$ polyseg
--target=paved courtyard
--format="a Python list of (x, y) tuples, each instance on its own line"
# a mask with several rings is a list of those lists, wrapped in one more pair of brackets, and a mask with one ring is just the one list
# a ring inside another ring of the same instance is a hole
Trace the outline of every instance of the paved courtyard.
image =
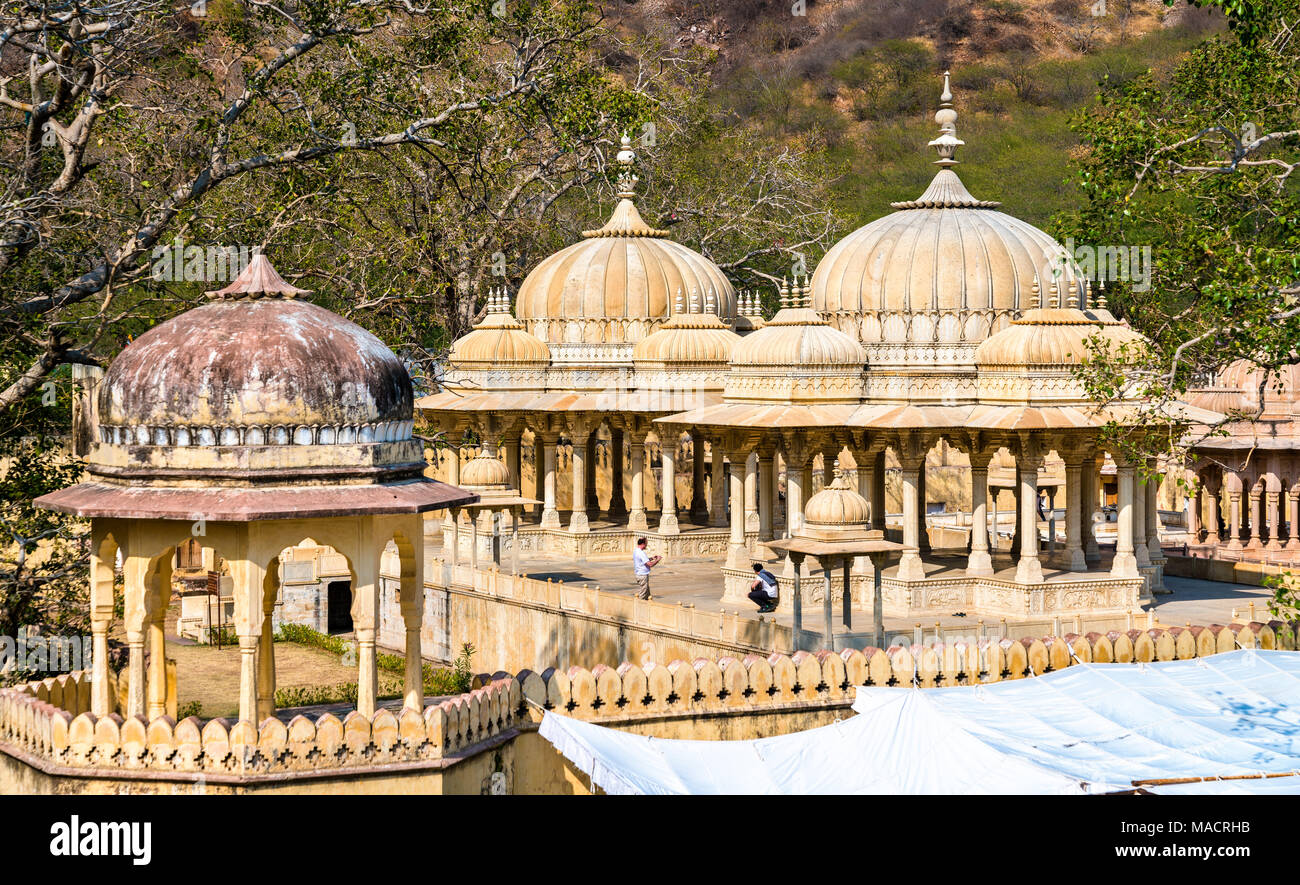
[[(1168, 627), (1192, 624), (1228, 623), (1234, 609), (1245, 615), (1251, 602), (1255, 602), (1257, 619), (1266, 617), (1269, 591), (1260, 587), (1167, 576), (1165, 581), (1172, 594), (1157, 597), (1154, 604), (1148, 604), (1157, 624)], [(718, 563), (712, 558), (685, 558), (665, 561), (653, 570), (651, 589), (655, 600), (691, 604), (704, 611), (737, 611), (744, 617), (758, 619), (757, 608), (747, 601), (740, 605), (721, 605), (722, 586)], [(531, 577), (599, 586), (602, 591), (632, 594), (635, 588), (629, 560), (581, 560), (550, 555), (536, 554), (521, 558), (520, 569)], [(937, 622), (946, 630), (965, 627), (975, 631), (979, 625), (977, 613), (950, 612), (921, 624), (928, 630)], [(804, 605), (804, 629), (819, 631), (824, 629), (822, 605)], [(936, 556), (925, 564), (929, 573), (964, 567), (965, 558)], [(870, 608), (855, 607), (852, 611), (852, 629), (855, 634), (872, 630)], [(886, 633), (911, 632), (917, 624), (915, 618), (886, 617), (884, 623)], [(994, 558), (995, 569), (1014, 571), (1014, 561), (1005, 554)], [(793, 617), (788, 613), (779, 612), (762, 616), (790, 626)], [(1044, 576), (1049, 581), (1066, 573), (1044, 564)], [(1001, 620), (993, 617), (985, 622), (989, 631), (1000, 630)], [(838, 603), (833, 614), (836, 633), (842, 630)], [(1071, 630), (1069, 619), (1062, 619), (1063, 631)], [(1144, 617), (1137, 624), (1146, 626)]]

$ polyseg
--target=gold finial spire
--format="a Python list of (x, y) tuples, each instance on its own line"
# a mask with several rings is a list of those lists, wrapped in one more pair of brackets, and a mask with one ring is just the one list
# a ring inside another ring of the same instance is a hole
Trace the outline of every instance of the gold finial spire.
[(935, 163), (945, 168), (959, 163), (954, 157), (956, 148), (965, 144), (957, 137), (955, 125), (958, 116), (952, 104), (953, 96), (951, 91), (949, 71), (945, 71), (943, 92), (940, 97), (940, 107), (934, 118), (940, 127), (939, 136), (929, 142), (929, 146), (936, 148), (940, 159)]
[(625, 131), (621, 138), (620, 149), (616, 156), (616, 160), (622, 168), (619, 173), (618, 182), (619, 191), (617, 195), (621, 198), (630, 199), (636, 196), (635, 187), (639, 179), (633, 172), (632, 168), (636, 158), (629, 135)]

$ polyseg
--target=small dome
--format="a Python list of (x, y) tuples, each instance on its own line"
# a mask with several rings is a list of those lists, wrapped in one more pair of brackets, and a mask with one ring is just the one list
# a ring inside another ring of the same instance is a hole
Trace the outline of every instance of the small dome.
[[(1061, 405), (1083, 405), (1091, 401), (1083, 382), (1075, 377), (1075, 370), (1090, 358), (1094, 344), (1119, 356), (1122, 347), (1124, 359), (1134, 360), (1149, 341), (1119, 321), (1101, 319), (1099, 315), (1086, 313), (1078, 308), (1077, 288), (1071, 283), (1068, 307), (1034, 307), (999, 332), (982, 342), (974, 352), (978, 372), (977, 386), (979, 401), (986, 403)], [(1054, 283), (1051, 301), (1059, 304)], [(1035, 281), (1033, 297), (1037, 301), (1039, 285)]]
[[(1026, 312), (1007, 327), (981, 343), (975, 353), (975, 361), (978, 367), (1069, 367), (1081, 365), (1090, 355), (1089, 339), (1099, 339), (1114, 352), (1126, 344), (1131, 358), (1134, 346), (1142, 346), (1147, 339), (1118, 321), (1106, 321), (1095, 315), (1090, 317), (1076, 306), (1068, 307), (1037, 307)], [(1072, 299), (1078, 301), (1071, 283)]]
[(718, 300), (717, 313), (728, 321), (736, 315), (736, 294), (722, 270), (707, 258), (668, 238), (668, 231), (651, 228), (643, 221), (633, 201), (636, 178), (630, 171), (634, 156), (626, 136), (618, 158), (625, 168), (620, 176), (620, 200), (608, 222), (602, 228), (583, 232), (584, 239), (542, 260), (527, 276), (520, 286), (516, 308), (519, 319), (540, 339), (551, 344), (634, 344), (669, 317), (673, 293), (680, 291), (716, 292)]
[(859, 538), (870, 531), (870, 506), (867, 500), (852, 487), (836, 462), (833, 482), (809, 498), (804, 508), (804, 524), (797, 532), (800, 536), (830, 541)]
[(858, 402), (863, 395), (863, 373), (867, 358), (864, 348), (850, 336), (832, 327), (808, 305), (806, 284), (802, 290), (796, 285), (793, 295), (785, 288), (782, 293), (782, 303), (787, 304), (792, 296), (794, 306), (785, 306), (759, 329), (741, 338), (732, 352), (725, 397), (730, 400), (782, 400), (807, 399), (822, 402)]
[(639, 369), (644, 364), (667, 367), (676, 366), (699, 366), (725, 369), (735, 347), (741, 339), (714, 313), (698, 309), (701, 305), (695, 304), (691, 312), (685, 312), (679, 302), (678, 311), (656, 331), (636, 344), (633, 350), (633, 360)]
[(463, 369), (528, 367), (543, 368), (550, 364), (551, 354), (547, 345), (528, 332), (509, 312), (508, 298), (502, 290), (489, 296), (488, 314), (470, 332), (460, 338), (453, 344), (448, 359), (450, 367)]
[(476, 457), (461, 467), (458, 486), (476, 491), (483, 490), (505, 489), (510, 487), (511, 483), (510, 471), (506, 464), (492, 454), (489, 446), (482, 446)]
[(1259, 410), (1260, 406), (1260, 383), (1264, 384), (1262, 417), (1273, 417), (1288, 416), (1299, 411), (1297, 404), (1300, 400), (1300, 364), (1293, 364), (1283, 367), (1278, 374), (1266, 378), (1266, 372), (1253, 362), (1238, 359), (1220, 371), (1216, 388), (1236, 390), (1239, 400), (1237, 409)]

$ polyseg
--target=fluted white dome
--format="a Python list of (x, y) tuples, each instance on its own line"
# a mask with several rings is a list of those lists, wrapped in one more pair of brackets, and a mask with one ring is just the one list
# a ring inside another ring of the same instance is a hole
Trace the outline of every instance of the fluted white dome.
[(972, 197), (954, 170), (956, 149), (965, 143), (956, 136), (956, 119), (947, 73), (936, 119), (942, 130), (929, 145), (938, 149), (940, 169), (919, 199), (892, 203), (895, 211), (856, 230), (829, 249), (812, 276), (812, 305), (839, 327), (865, 343), (976, 344), (1004, 325), (1010, 314), (1030, 308), (1029, 294), (1035, 279), (1060, 278), (1062, 286), (1079, 282), (1080, 274), (1065, 249), (1048, 234), (1023, 221), (997, 210), (1001, 203)]
[(716, 312), (730, 324), (736, 315), (736, 294), (722, 270), (706, 257), (668, 238), (668, 231), (655, 229), (646, 224), (633, 202), (635, 178), (629, 168), (634, 159), (627, 137), (618, 159), (625, 165), (620, 181), (620, 200), (607, 223), (601, 228), (582, 232), (584, 239), (546, 258), (522, 281), (515, 310), (526, 328), (546, 343), (572, 345), (635, 344), (669, 317), (673, 296), (678, 292), (712, 292), (717, 300)]

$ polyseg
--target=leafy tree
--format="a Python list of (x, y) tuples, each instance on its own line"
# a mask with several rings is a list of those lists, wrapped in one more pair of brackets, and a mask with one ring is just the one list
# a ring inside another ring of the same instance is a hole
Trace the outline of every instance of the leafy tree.
[(1291, 32), (1300, 21), (1300, 1), (1215, 0), (1233, 24), (1231, 36), (1211, 38), (1192, 51), (1164, 83), (1149, 73), (1113, 89), (1104, 82), (1097, 102), (1073, 123), (1086, 142), (1075, 175), (1084, 200), (1078, 209), (1057, 219), (1058, 232), (1097, 246), (1151, 248), (1150, 278), (1107, 283), (1113, 309), (1154, 342), (1146, 353), (1095, 354), (1083, 373), (1094, 397), (1105, 403), (1133, 393), (1150, 399), (1143, 433), (1123, 439), (1119, 428), (1110, 428), (1111, 442), (1137, 456), (1179, 452), (1185, 443), (1166, 406), (1231, 362), (1250, 359), (1269, 371), (1264, 383), (1274, 383), (1277, 368), (1299, 360), (1300, 312), (1295, 295), (1300, 292), (1300, 195), (1291, 176), (1300, 162), (1299, 45)]

